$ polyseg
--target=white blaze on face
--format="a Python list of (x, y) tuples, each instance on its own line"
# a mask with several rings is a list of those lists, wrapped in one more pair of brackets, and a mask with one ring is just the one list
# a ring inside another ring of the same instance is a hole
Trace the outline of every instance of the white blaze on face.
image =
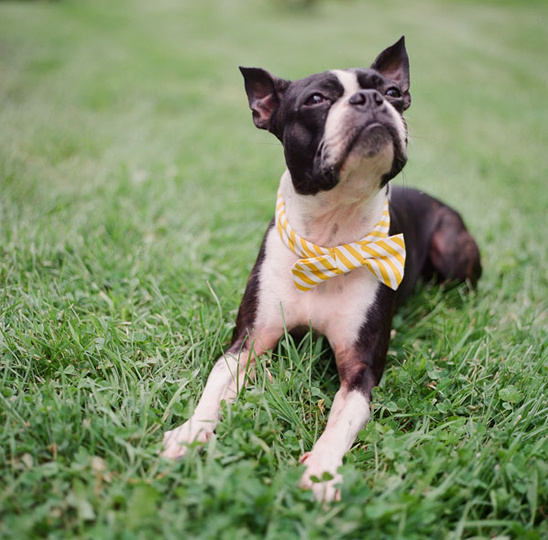
[(336, 75), (344, 89), (344, 94), (332, 105), (327, 118), (324, 133), (322, 158), (326, 166), (335, 165), (346, 152), (347, 138), (347, 133), (344, 119), (348, 112), (349, 105), (348, 102), (350, 97), (360, 89), (355, 73), (339, 70), (333, 70), (332, 73)]
[[(340, 164), (348, 150), (348, 145), (354, 134), (352, 128), (352, 117), (356, 114), (354, 108), (349, 102), (350, 97), (361, 89), (355, 72), (339, 70), (331, 71), (338, 79), (344, 89), (344, 93), (332, 106), (327, 117), (322, 145), (322, 164), (326, 168)], [(384, 112), (388, 113), (392, 118), (393, 124), (396, 129), (401, 141), (401, 147), (405, 149), (407, 136), (406, 126), (400, 114), (386, 99), (385, 101), (386, 108)]]

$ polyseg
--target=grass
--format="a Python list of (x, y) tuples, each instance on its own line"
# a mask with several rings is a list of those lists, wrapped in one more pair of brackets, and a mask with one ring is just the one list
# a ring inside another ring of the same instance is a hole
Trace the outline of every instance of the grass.
[[(547, 6), (541, 2), (469, 2), (420, 0), (404, 6), (394, 0), (380, 3), (326, 1), (301, 11), (281, 2), (69, 1), (0, 3), (0, 536), (7, 538), (450, 538), (546, 538), (548, 534), (548, 394), (546, 209), (548, 205), (545, 129), (548, 119), (545, 64)], [(278, 351), (258, 367), (257, 380), (225, 413), (216, 435), (201, 455), (197, 448), (183, 462), (165, 463), (157, 457), (163, 430), (188, 418), (213, 362), (229, 340), (244, 283), (271, 215), (283, 154), (274, 138), (253, 128), (237, 65), (259, 65), (290, 79), (333, 67), (364, 65), (404, 33), (411, 57), (413, 104), (407, 116), (411, 132), (410, 163), (398, 182), (421, 187), (458, 207), (481, 246), (485, 271), (476, 295), (425, 287), (397, 314), (386, 374), (375, 394), (373, 419), (345, 460), (343, 501), (323, 509), (297, 488), (300, 453), (309, 449), (323, 428), (338, 383), (331, 356), (323, 339), (283, 340)]]

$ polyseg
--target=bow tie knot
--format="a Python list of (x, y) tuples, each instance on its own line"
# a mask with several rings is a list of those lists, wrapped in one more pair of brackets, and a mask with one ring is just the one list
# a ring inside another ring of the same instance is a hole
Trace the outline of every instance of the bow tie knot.
[(295, 263), (291, 269), (295, 286), (301, 291), (307, 291), (327, 279), (347, 273), (357, 268), (365, 267), (380, 281), (395, 291), (403, 279), (406, 253), (404, 239), (402, 234), (388, 236), (390, 221), (388, 202), (385, 203), (382, 217), (371, 233), (358, 241), (334, 247), (322, 247), (308, 241), (297, 235), (290, 225), (285, 214), (285, 202), (279, 193), (276, 211), (276, 225), (282, 240), (286, 246), (301, 258)]

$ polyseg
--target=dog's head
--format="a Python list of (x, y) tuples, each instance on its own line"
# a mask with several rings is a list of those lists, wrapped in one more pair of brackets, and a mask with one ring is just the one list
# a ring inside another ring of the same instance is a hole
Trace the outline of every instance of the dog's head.
[(280, 79), (259, 68), (240, 68), (245, 80), (245, 87), (255, 125), (273, 133), (283, 144), (286, 160), (296, 191), (301, 194), (314, 194), (332, 189), (352, 176), (361, 175), (377, 182), (379, 189), (400, 172), (407, 161), (407, 129), (402, 114), (410, 106), (409, 81), (409, 63), (403, 36), (399, 41), (381, 53), (369, 69), (353, 69), (329, 71), (294, 81)]

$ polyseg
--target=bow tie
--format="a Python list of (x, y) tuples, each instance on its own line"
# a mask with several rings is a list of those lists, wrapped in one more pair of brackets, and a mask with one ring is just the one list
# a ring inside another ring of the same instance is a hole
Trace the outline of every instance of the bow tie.
[(276, 212), (276, 226), (284, 244), (301, 258), (295, 263), (291, 269), (295, 286), (301, 291), (307, 291), (325, 280), (351, 271), (356, 268), (365, 267), (380, 281), (395, 291), (403, 279), (406, 253), (403, 234), (388, 236), (390, 224), (390, 218), (387, 201), (384, 207), (381, 220), (377, 223), (372, 232), (358, 241), (334, 247), (321, 247), (300, 237), (290, 226), (285, 213), (285, 203), (282, 196), (278, 193)]

